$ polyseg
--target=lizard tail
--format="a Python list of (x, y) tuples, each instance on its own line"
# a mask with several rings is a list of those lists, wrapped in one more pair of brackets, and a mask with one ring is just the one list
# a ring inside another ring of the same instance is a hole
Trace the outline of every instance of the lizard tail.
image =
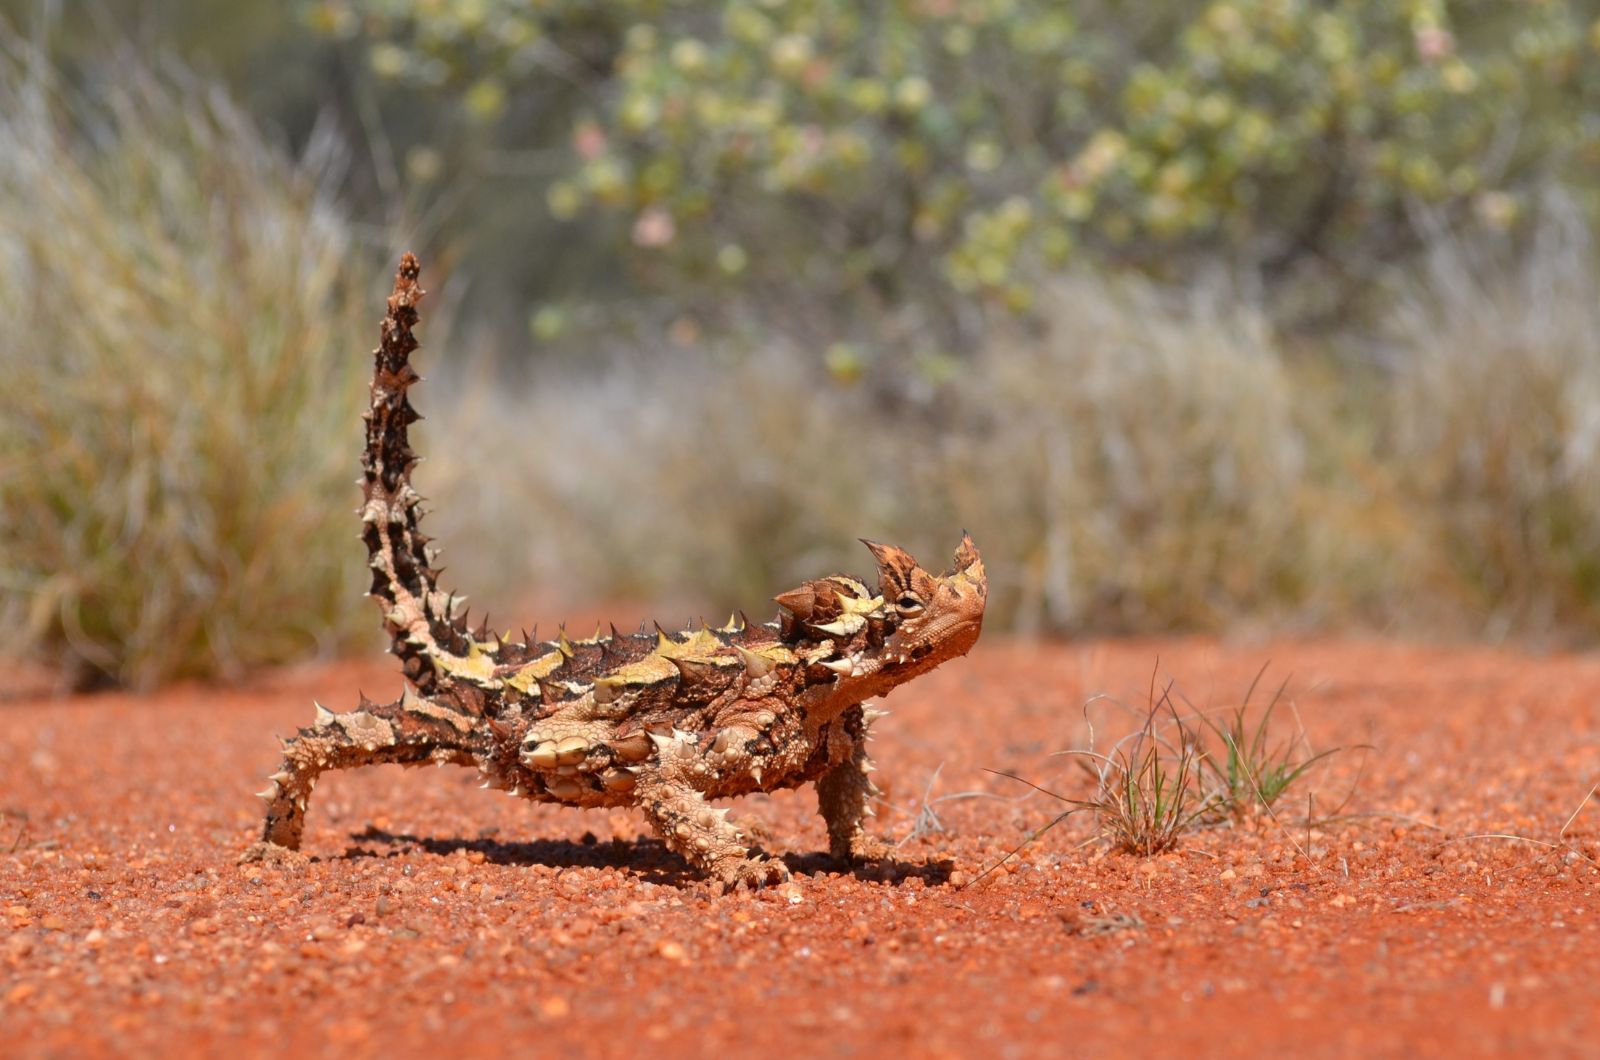
[(409, 481), (418, 459), (409, 444), (408, 428), (420, 419), (406, 393), (420, 378), (408, 360), (419, 345), (412, 332), (418, 319), (417, 306), (424, 293), (417, 283), (421, 265), (410, 252), (401, 258), (375, 358), (366, 423), (366, 445), (362, 460), (363, 476), (362, 538), (368, 549), (372, 580), (369, 594), (378, 602), (394, 653), (401, 659), (405, 674), (423, 694), (445, 690), (452, 684), (449, 663), (471, 653), (472, 643), (462, 612), (464, 599), (440, 592), (429, 538), (420, 532), (422, 498)]

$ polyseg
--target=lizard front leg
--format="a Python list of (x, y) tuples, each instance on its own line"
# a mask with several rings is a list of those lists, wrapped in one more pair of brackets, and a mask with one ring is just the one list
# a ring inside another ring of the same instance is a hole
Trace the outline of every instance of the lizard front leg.
[(819, 811), (827, 826), (831, 854), (837, 858), (854, 861), (886, 858), (892, 850), (889, 844), (865, 831), (865, 819), (875, 815), (869, 802), (880, 793), (868, 775), (873, 767), (865, 747), (866, 735), (864, 730), (861, 736), (852, 740), (841, 760), (816, 781)]
[(654, 737), (657, 755), (654, 762), (637, 767), (636, 799), (655, 832), (669, 848), (686, 859), (692, 866), (717, 880), (725, 890), (747, 887), (751, 890), (788, 881), (790, 874), (785, 865), (746, 843), (741, 833), (727, 819), (728, 810), (714, 809), (692, 783), (699, 754), (692, 735), (677, 732), (670, 737)]
[(261, 840), (246, 849), (239, 860), (296, 863), (305, 861), (299, 851), (310, 797), (318, 777), (325, 771), (385, 763), (418, 764), (430, 761), (471, 766), (476, 762), (473, 752), (474, 719), (433, 701), (422, 699), (409, 692), (399, 702), (383, 705), (366, 702), (356, 711), (335, 714), (318, 705), (316, 723), (283, 742), (283, 761), (260, 796), (268, 802)]

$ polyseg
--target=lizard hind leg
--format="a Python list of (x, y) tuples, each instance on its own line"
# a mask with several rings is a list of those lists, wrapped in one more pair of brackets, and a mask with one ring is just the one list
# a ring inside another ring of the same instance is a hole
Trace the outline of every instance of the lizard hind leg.
[(751, 846), (726, 818), (727, 811), (713, 809), (700, 793), (684, 783), (672, 781), (643, 771), (636, 789), (642, 808), (653, 829), (669, 848), (683, 857), (695, 868), (715, 880), (726, 891), (743, 887), (753, 890), (787, 881), (791, 877), (787, 866)]
[(310, 796), (319, 776), (326, 771), (389, 763), (414, 765), (429, 762), (476, 765), (475, 719), (439, 703), (419, 698), (409, 691), (398, 702), (382, 705), (364, 701), (356, 711), (336, 714), (317, 704), (315, 723), (283, 741), (283, 761), (259, 796), (268, 803), (261, 839), (245, 851), (240, 861), (296, 862), (304, 859), (299, 854)]
[(669, 848), (686, 859), (693, 867), (716, 880), (725, 891), (745, 887), (752, 890), (789, 880), (788, 867), (751, 845), (727, 819), (727, 811), (713, 808), (691, 782), (693, 761), (697, 756), (683, 736), (656, 739), (658, 762), (638, 769), (634, 797), (655, 832)]

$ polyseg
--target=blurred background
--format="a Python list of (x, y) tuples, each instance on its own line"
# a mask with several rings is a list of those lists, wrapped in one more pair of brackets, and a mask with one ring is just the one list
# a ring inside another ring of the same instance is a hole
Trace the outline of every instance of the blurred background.
[(446, 545), (446, 580), (503, 623), (562, 601), (659, 603), (663, 622), (748, 608), (809, 575), (871, 568), (857, 536), (896, 541), (941, 567), (966, 526), (989, 560), (992, 629), (1054, 634), (1219, 630), (1324, 631), (1592, 645), (1600, 623), (1600, 0), (1236, 0), (1192, 4), (982, 0), (273, 0), (0, 1), (0, 644), (77, 686), (239, 676), (257, 667), (380, 645), (352, 515), (369, 353), (398, 252), (413, 248), (425, 262), (419, 486), (434, 502), (427, 528)]

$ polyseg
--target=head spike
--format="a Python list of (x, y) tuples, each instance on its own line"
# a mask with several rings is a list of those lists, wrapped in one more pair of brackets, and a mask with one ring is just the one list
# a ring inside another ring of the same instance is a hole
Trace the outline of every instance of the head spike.
[(974, 565), (981, 565), (981, 557), (970, 534), (963, 528), (961, 540), (955, 551), (954, 558), (954, 564), (951, 573), (961, 572), (970, 570)]
[(915, 560), (910, 554), (896, 546), (880, 544), (866, 539), (861, 539), (862, 543), (871, 551), (879, 566), (879, 593), (887, 600), (894, 600), (903, 592), (912, 587), (913, 577), (920, 570)]

